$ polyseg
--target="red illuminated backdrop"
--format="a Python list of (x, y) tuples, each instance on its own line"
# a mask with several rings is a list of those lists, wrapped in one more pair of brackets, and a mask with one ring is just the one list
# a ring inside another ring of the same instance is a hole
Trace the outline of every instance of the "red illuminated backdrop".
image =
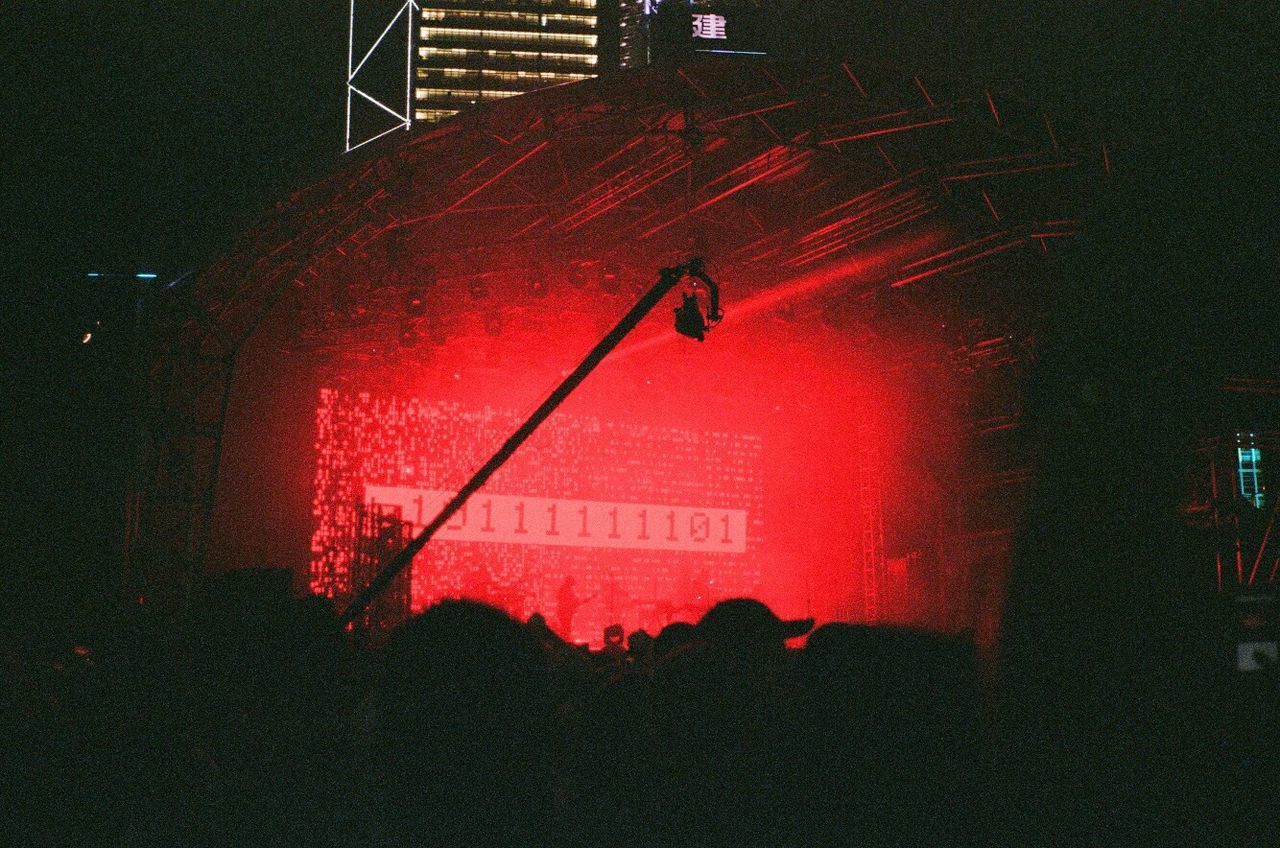
[[(217, 499), (142, 499), (139, 538), (178, 539), (161, 529), (191, 518), (189, 503), (213, 503), (210, 568), (288, 561), (312, 588), (344, 601), (344, 512), (373, 494), (400, 508), (457, 488), (653, 281), (658, 269), (702, 254), (723, 291), (726, 320), (702, 345), (674, 335), (669, 307), (660, 307), (612, 354), (483, 493), (493, 510), (586, 511), (589, 532), (598, 534), (611, 509), (646, 504), (685, 523), (746, 517), (744, 550), (720, 553), (604, 545), (525, 545), (458, 535), (433, 542), (414, 569), (413, 605), (450, 593), (484, 594), (521, 613), (539, 609), (553, 618), (557, 579), (576, 574), (581, 598), (603, 591), (574, 619), (574, 638), (591, 637), (607, 617), (653, 627), (708, 575), (701, 603), (737, 591), (755, 591), (785, 615), (920, 622), (951, 629), (989, 622), (998, 603), (1009, 530), (1030, 471), (1017, 443), (1021, 411), (1017, 391), (1037, 329), (1040, 260), (1074, 232), (1082, 193), (1111, 166), (1105, 150), (1084, 150), (1040, 113), (996, 91), (968, 91), (874, 64), (825, 66), (735, 60), (627, 74), (508, 99), (407, 140), (292, 196), (197, 284), (205, 323), (184, 328), (185, 363), (215, 361), (220, 349), (235, 352), (236, 371), (225, 420), (219, 452), (194, 450), (193, 437), (157, 442), (152, 453), (158, 493), (198, 484), (214, 457)], [(170, 404), (218, 409), (217, 384), (174, 370)], [(203, 536), (192, 530), (172, 559), (190, 561)]]
[[(540, 610), (558, 625), (557, 593), (570, 576), (581, 608), (572, 619), (572, 639), (598, 642), (604, 626), (614, 622), (655, 631), (674, 617), (697, 617), (713, 599), (760, 593), (764, 519), (760, 437), (747, 434), (696, 431), (609, 421), (569, 414), (550, 421), (437, 536), (413, 564), (411, 606), (415, 611), (444, 596), (470, 596), (497, 603), (522, 618)], [(350, 593), (349, 568), (356, 502), (389, 506), (418, 530), (434, 516), (464, 475), (521, 422), (517, 414), (486, 408), (467, 410), (455, 404), (322, 390), (317, 414), (316, 529), (312, 542), (311, 587), (315, 592), (345, 599)]]

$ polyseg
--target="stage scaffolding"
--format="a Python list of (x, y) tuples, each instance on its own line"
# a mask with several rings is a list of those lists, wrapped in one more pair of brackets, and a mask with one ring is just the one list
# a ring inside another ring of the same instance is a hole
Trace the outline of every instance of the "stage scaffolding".
[[(221, 453), (222, 428), (238, 352), (267, 319), (283, 331), (288, 351), (334, 363), (363, 361), (407, 339), (449, 344), (448, 317), (476, 310), (475, 299), (496, 289), (503, 302), (536, 315), (546, 291), (528, 281), (546, 278), (571, 290), (591, 278), (606, 292), (626, 280), (648, 280), (656, 257), (706, 253), (715, 273), (733, 276), (738, 311), (784, 308), (791, 297), (821, 297), (842, 333), (880, 335), (904, 362), (935, 354), (912, 348), (911, 324), (949, 327), (957, 354), (940, 356), (947, 368), (1023, 356), (1034, 333), (1035, 299), (1020, 271), (1076, 234), (1087, 199), (1109, 175), (1114, 155), (1103, 145), (1076, 139), (1025, 101), (996, 90), (962, 88), (871, 61), (826, 65), (735, 59), (637, 71), (509, 98), (416, 134), (390, 135), (328, 177), (289, 196), (196, 280), (183, 309), (157, 327), (150, 347), (143, 462), (130, 497), (126, 584), (131, 592), (184, 591), (203, 568)], [(889, 262), (856, 280), (828, 270), (890, 234), (907, 236), (945, 222), (946, 241), (908, 264)], [(864, 612), (877, 617), (885, 553), (872, 529), (863, 561)], [(529, 248), (554, 243), (567, 259), (557, 268), (529, 264)], [(434, 299), (431, 317), (419, 309), (424, 291)]]
[[(373, 581), (380, 569), (405, 547), (415, 536), (412, 522), (404, 520), (399, 506), (357, 504), (351, 542), (351, 578), (354, 585), (365, 586)], [(409, 616), (411, 568), (406, 568), (371, 603), (366, 611), (357, 619), (361, 631), (374, 637), (393, 628)]]
[(1216, 589), (1222, 594), (1274, 593), (1280, 582), (1280, 501), (1274, 489), (1275, 472), (1273, 466), (1280, 452), (1280, 380), (1236, 377), (1225, 380), (1215, 399), (1217, 408), (1206, 411), (1206, 425), (1214, 431), (1201, 434), (1182, 510), (1189, 526), (1208, 538)]

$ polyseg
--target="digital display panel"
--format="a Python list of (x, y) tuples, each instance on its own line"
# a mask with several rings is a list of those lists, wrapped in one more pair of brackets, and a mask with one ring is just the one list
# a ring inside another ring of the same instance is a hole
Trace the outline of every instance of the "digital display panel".
[[(486, 542), (530, 546), (553, 545), (580, 547), (744, 553), (747, 511), (697, 507), (492, 495), (474, 496), (435, 534), (435, 539), (466, 542)], [(419, 532), (457, 493), (398, 486), (365, 486), (364, 502), (372, 507), (392, 507)]]
[[(716, 599), (759, 593), (763, 523), (762, 438), (750, 433), (706, 432), (580, 415), (554, 414), (447, 524), (415, 559), (410, 580), (411, 610), (418, 611), (440, 598), (463, 596), (493, 603), (522, 618), (539, 611), (565, 638), (599, 645), (603, 628), (614, 622), (654, 633), (671, 620), (694, 620)], [(316, 412), (316, 462), (309, 586), (314, 593), (345, 600), (360, 586), (351, 586), (354, 530), (361, 509), (393, 514), (419, 531), (523, 420), (516, 410), (465, 407), (454, 402), (322, 389)]]

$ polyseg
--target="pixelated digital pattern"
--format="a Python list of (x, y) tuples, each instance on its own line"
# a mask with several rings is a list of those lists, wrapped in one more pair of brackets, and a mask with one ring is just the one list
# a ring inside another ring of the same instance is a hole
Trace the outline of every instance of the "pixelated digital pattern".
[[(546, 422), (477, 495), (573, 499), (746, 512), (746, 550), (706, 552), (502, 543), (434, 539), (414, 561), (411, 582), (411, 608), (417, 612), (440, 598), (463, 596), (491, 602), (522, 618), (540, 611), (563, 636), (598, 645), (603, 627), (614, 622), (653, 633), (670, 620), (695, 620), (707, 606), (722, 598), (757, 593), (760, 585), (763, 496), (760, 437), (749, 434), (693, 431), (558, 413)], [(522, 422), (517, 412), (490, 408), (468, 409), (454, 403), (322, 389), (316, 413), (316, 464), (310, 567), (310, 590), (342, 601), (352, 596), (351, 565), (357, 508), (369, 486), (455, 491)]]

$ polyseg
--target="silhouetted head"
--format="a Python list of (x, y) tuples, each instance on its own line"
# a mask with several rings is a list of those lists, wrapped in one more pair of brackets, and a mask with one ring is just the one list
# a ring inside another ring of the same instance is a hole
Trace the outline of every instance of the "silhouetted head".
[(403, 624), (396, 630), (386, 648), (384, 686), (404, 697), (420, 697), (431, 703), (447, 698), (455, 705), (471, 701), (491, 707), (538, 692), (546, 683), (546, 657), (538, 640), (529, 629), (499, 609), (473, 600), (443, 600)]
[(627, 639), (628, 649), (634, 653), (643, 651), (648, 652), (652, 651), (654, 640), (644, 629), (639, 629), (630, 633)]
[(409, 844), (408, 836), (431, 835), (412, 844), (458, 845), (525, 844), (536, 842), (549, 800), (549, 745), (553, 703), (548, 662), (542, 645), (530, 629), (496, 608), (473, 601), (447, 599), (398, 627), (385, 649), (383, 675), (374, 703), (373, 743), (368, 750), (372, 794), (380, 805), (374, 814), (391, 833), (390, 842)]
[(736, 598), (718, 602), (700, 620), (696, 629), (699, 636), (718, 643), (730, 643), (775, 644), (781, 648), (787, 639), (803, 635), (813, 628), (814, 622), (812, 618), (793, 620), (782, 620), (760, 601), (746, 598)]
[(870, 625), (841, 622), (829, 622), (813, 630), (806, 641), (805, 656), (823, 659), (864, 656), (877, 644), (877, 640), (883, 641), (883, 633), (890, 632), (885, 628), (876, 628)]
[(674, 651), (698, 638), (696, 627), (692, 624), (685, 622), (673, 622), (663, 627), (654, 641), (653, 652), (656, 659), (662, 659)]

